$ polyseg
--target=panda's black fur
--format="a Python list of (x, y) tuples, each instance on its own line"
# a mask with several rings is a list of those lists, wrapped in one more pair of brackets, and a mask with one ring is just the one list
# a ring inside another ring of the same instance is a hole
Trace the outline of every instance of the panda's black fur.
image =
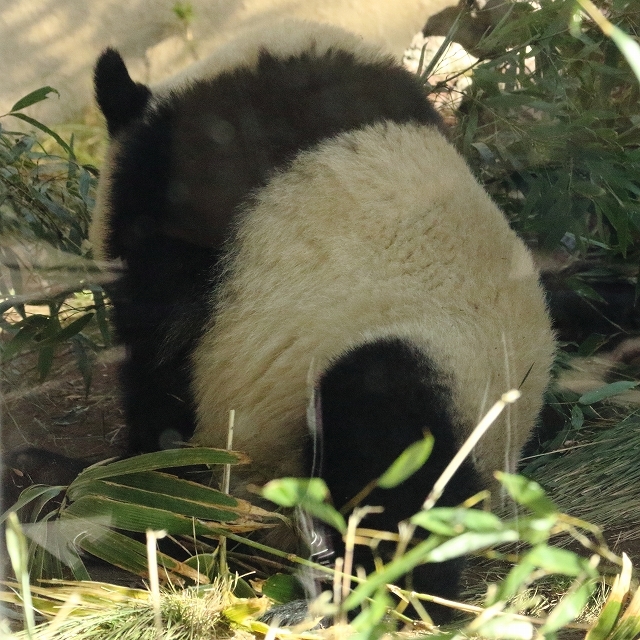
[[(120, 375), (132, 453), (160, 449), (194, 436), (194, 443), (224, 447), (222, 417), (237, 409), (236, 444), (253, 458), (250, 475), (235, 478), (239, 485), (279, 476), (317, 473), (326, 480), (336, 505), (340, 508), (429, 430), (436, 439), (428, 464), (397, 489), (373, 491), (366, 502), (385, 506), (365, 524), (389, 531), (418, 510), (431, 487), (482, 413), (507, 388), (523, 383), (523, 401), (487, 439), (448, 485), (439, 505), (455, 505), (490, 483), (494, 467), (512, 467), (537, 415), (553, 352), (553, 338), (531, 257), (439, 131), (443, 126), (416, 79), (391, 59), (334, 27), (291, 22), (222, 50), (216, 59), (200, 63), (190, 77), (156, 93), (132, 81), (117, 51), (106, 50), (96, 64), (94, 87), (112, 139), (103, 174), (91, 237), (98, 257), (120, 265), (110, 289), (116, 331), (127, 352)], [(457, 593), (460, 561), (419, 566), (413, 573), (413, 589), (451, 598)], [(308, 387), (316, 392), (317, 440), (306, 432)], [(358, 546), (355, 562), (373, 570), (371, 550)], [(313, 445), (321, 444), (319, 457), (309, 455)], [(466, 229), (463, 208), (473, 220)]]
[[(381, 121), (412, 122), (442, 126), (441, 119), (425, 99), (417, 80), (387, 57), (364, 64), (348, 51), (330, 49), (318, 57), (310, 50), (284, 59), (261, 50), (256, 68), (241, 68), (189, 84), (178, 92), (167, 94), (148, 109), (152, 95), (147, 87), (131, 80), (119, 54), (110, 48), (101, 55), (95, 69), (95, 94), (111, 136), (117, 140), (118, 150), (110, 159), (109, 228), (104, 231), (104, 258), (122, 260), (126, 269), (109, 288), (114, 307), (113, 319), (118, 336), (129, 352), (121, 373), (125, 409), (130, 430), (130, 452), (154, 451), (193, 434), (194, 426), (188, 358), (208, 314), (209, 282), (216, 279), (222, 247), (229, 237), (232, 219), (253, 191), (266, 183), (272, 173), (283, 168), (296, 154), (333, 135)], [(185, 198), (171, 192), (177, 161), (191, 195)], [(172, 332), (172, 345), (165, 340), (168, 331)]]

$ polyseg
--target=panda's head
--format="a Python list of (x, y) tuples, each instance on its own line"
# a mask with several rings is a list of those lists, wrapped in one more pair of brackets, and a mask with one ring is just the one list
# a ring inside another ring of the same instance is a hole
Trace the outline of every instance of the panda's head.
[(175, 238), (195, 246), (218, 249), (227, 238), (231, 218), (246, 199), (299, 152), (341, 132), (387, 120), (424, 122), (442, 126), (441, 120), (426, 100), (420, 83), (387, 54), (335, 26), (288, 20), (276, 22), (267, 29), (250, 30), (153, 90), (132, 80), (118, 52), (107, 49), (96, 64), (94, 81), (97, 100), (107, 122), (111, 143), (102, 173), (97, 205), (90, 234), (96, 259), (127, 258), (130, 251), (138, 252), (146, 237), (154, 244), (159, 236)]

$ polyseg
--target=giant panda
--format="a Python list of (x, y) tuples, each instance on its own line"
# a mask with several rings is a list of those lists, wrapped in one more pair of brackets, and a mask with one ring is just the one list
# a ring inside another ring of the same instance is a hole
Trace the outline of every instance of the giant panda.
[(154, 95), (145, 86), (132, 82), (118, 52), (106, 50), (95, 67), (95, 92), (111, 137), (90, 232), (96, 258), (125, 266), (109, 290), (114, 306), (113, 318), (117, 333), (129, 352), (121, 374), (125, 408), (130, 430), (130, 452), (152, 451), (193, 435), (194, 426), (189, 355), (208, 316), (210, 291), (221, 270), (222, 258), (244, 201), (301, 152), (338, 133), (384, 121), (441, 125), (418, 83), (389, 57), (350, 34), (329, 26), (286, 20), (267, 31), (250, 32), (199, 63), (185, 77), (201, 76), (201, 81), (185, 80)]
[[(319, 475), (326, 481), (338, 509), (387, 468), (405, 448), (432, 432), (436, 445), (426, 465), (397, 489), (373, 491), (366, 502), (385, 507), (364, 524), (388, 531), (419, 510), (430, 488), (484, 413), (507, 389), (519, 387), (523, 397), (494, 425), (447, 486), (439, 505), (456, 505), (483, 487), (494, 487), (493, 470), (512, 469), (540, 411), (554, 351), (554, 338), (532, 257), (443, 134), (442, 125), (415, 78), (385, 54), (336, 27), (287, 20), (231, 44), (201, 63), (190, 81), (156, 93), (132, 80), (116, 50), (104, 51), (95, 68), (95, 93), (111, 136), (90, 237), (97, 257), (115, 264), (116, 276), (110, 288), (116, 330), (127, 351), (121, 383), (130, 430), (130, 452), (156, 450), (186, 439), (197, 445), (225, 447), (229, 410), (236, 410), (234, 448), (247, 452), (253, 462), (233, 477), (235, 494), (276, 477)], [(418, 566), (412, 577), (412, 588), (448, 598), (457, 594), (460, 562)], [(355, 562), (373, 571), (372, 551), (357, 546)], [(316, 418), (314, 434), (307, 429), (309, 408)], [(339, 555), (342, 541), (332, 540)]]

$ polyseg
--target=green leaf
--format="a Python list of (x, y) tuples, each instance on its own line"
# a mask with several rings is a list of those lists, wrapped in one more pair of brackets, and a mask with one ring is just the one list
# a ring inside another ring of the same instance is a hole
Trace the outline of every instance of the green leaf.
[(6, 362), (16, 355), (32, 343), (36, 335), (37, 335), (46, 328), (49, 322), (49, 317), (40, 314), (36, 314), (27, 318), (19, 323), (20, 328), (18, 332), (2, 349), (2, 361)]
[(559, 511), (552, 501), (548, 498), (540, 485), (521, 476), (500, 472), (496, 472), (496, 476), (500, 482), (507, 490), (516, 502), (528, 508), (535, 514), (539, 516), (543, 516), (555, 514)]
[(39, 344), (40, 347), (49, 346), (53, 346), (62, 342), (76, 335), (90, 322), (93, 317), (94, 313), (86, 313), (63, 327), (53, 335), (43, 340)]
[(570, 590), (561, 600), (548, 616), (546, 621), (540, 628), (539, 633), (541, 637), (549, 637), (549, 635), (561, 629), (577, 618), (584, 609), (595, 590), (596, 584), (593, 580), (589, 580), (574, 590)]
[(632, 639), (636, 640), (640, 635), (640, 616), (636, 615), (629, 615), (626, 611), (622, 618), (607, 640), (627, 640)]
[(640, 83), (640, 45), (630, 36), (614, 25), (611, 25), (611, 31), (610, 36), (622, 52), (637, 78)]
[(304, 479), (287, 477), (270, 481), (262, 488), (261, 493), (262, 496), (280, 506), (291, 508), (291, 507), (300, 506), (303, 501), (318, 502), (322, 502), (329, 496), (329, 492), (325, 482), (319, 478)]
[(400, 455), (377, 481), (379, 487), (387, 489), (393, 488), (399, 485), (421, 468), (425, 464), (429, 457), (433, 448), (434, 440), (433, 435), (429, 433), (425, 435), (424, 439), (416, 442), (411, 445)]
[(611, 633), (619, 617), (622, 607), (622, 602), (618, 601), (610, 601), (608, 600), (599, 615), (595, 626), (590, 629), (584, 640), (606, 640), (612, 637)]
[(596, 290), (581, 279), (577, 277), (571, 277), (566, 280), (566, 285), (582, 297), (587, 299), (606, 304), (604, 299)]
[(68, 153), (72, 156), (72, 151), (68, 144), (55, 132), (45, 125), (34, 119), (21, 113), (15, 113), (13, 112), (8, 114), (22, 120), (48, 134)]
[(41, 382), (46, 378), (50, 371), (53, 363), (54, 355), (54, 348), (51, 346), (44, 346), (39, 349), (37, 368)]
[(521, 540), (525, 541), (531, 545), (536, 545), (548, 542), (553, 529), (558, 524), (558, 515), (555, 511), (551, 513), (540, 517), (529, 515), (519, 515), (512, 519), (504, 523), (505, 528), (509, 528), (518, 531)]
[[(143, 472), (116, 476), (112, 479), (105, 479), (110, 483), (188, 500), (200, 502), (204, 504), (225, 506), (232, 509), (244, 502), (213, 488), (175, 476), (171, 474), (154, 471)], [(71, 501), (94, 492), (95, 483), (100, 481), (89, 481), (78, 488), (74, 487), (69, 488), (68, 496)]]
[(41, 520), (24, 525), (24, 533), (33, 542), (32, 547), (41, 550), (33, 554), (33, 560), (30, 567), (32, 578), (41, 577), (57, 577), (62, 578), (66, 572), (63, 567), (70, 567), (74, 576), (84, 579), (89, 579), (89, 575), (84, 564), (72, 542), (83, 529), (76, 524), (68, 521), (63, 522), (55, 519), (55, 513), (51, 512)]
[(247, 599), (250, 598), (255, 598), (257, 594), (256, 593), (248, 582), (244, 578), (237, 577), (235, 581), (235, 585), (233, 591), (233, 595), (239, 598)]
[(468, 530), (479, 532), (491, 532), (504, 530), (504, 526), (500, 518), (491, 513), (475, 509), (437, 507), (432, 509), (415, 514), (411, 519), (411, 523), (437, 534), (447, 536), (454, 536)]
[(34, 609), (32, 605), (30, 584), (29, 583), (29, 573), (27, 569), (27, 559), (28, 555), (26, 541), (25, 537), (22, 531), (17, 517), (15, 513), (11, 513), (7, 520), (5, 535), (6, 539), (6, 546), (7, 550), (15, 576), (19, 582), (21, 599), (23, 603), (23, 608), (27, 637), (32, 638), (34, 637), (35, 622)]
[(328, 524), (342, 533), (346, 532), (346, 523), (343, 516), (335, 509), (325, 501), (330, 494), (325, 482), (319, 478), (306, 479), (290, 478), (283, 478), (271, 481), (262, 488), (261, 495), (267, 499), (277, 504), (288, 508), (297, 507), (302, 508), (313, 516)]
[(166, 530), (173, 535), (210, 535), (220, 535), (224, 533), (224, 527), (212, 525), (193, 518), (173, 513), (165, 509), (154, 507), (149, 507), (138, 504), (129, 504), (108, 498), (97, 496), (86, 496), (74, 502), (65, 509), (61, 517), (75, 517), (94, 522), (110, 528), (127, 531), (143, 533), (149, 529), (156, 530)]
[(497, 602), (501, 601), (507, 601), (514, 597), (524, 587), (531, 581), (533, 572), (535, 571), (535, 565), (528, 560), (528, 554), (525, 554), (515, 566), (510, 570), (505, 579), (499, 584), (498, 589), (493, 592), (493, 596), (488, 598), (487, 605), (491, 606)]
[(86, 496), (104, 497), (126, 503), (130, 505), (137, 505), (154, 508), (171, 512), (172, 514), (196, 518), (204, 520), (222, 522), (230, 522), (238, 519), (238, 514), (232, 511), (221, 509), (206, 503), (189, 499), (179, 498), (156, 491), (124, 486), (115, 482), (97, 480), (92, 482), (83, 488)]
[(299, 581), (293, 576), (289, 574), (277, 573), (268, 578), (264, 583), (262, 587), (262, 592), (264, 595), (278, 603), (286, 603), (305, 598), (305, 593)]
[(72, 348), (78, 369), (82, 375), (84, 386), (85, 397), (87, 397), (90, 390), (93, 373), (92, 360), (91, 355), (94, 351), (90, 350), (78, 334), (70, 338)]
[[(358, 633), (353, 638), (360, 640), (377, 640), (384, 637), (395, 637), (395, 628), (388, 613), (394, 608), (395, 603), (386, 590), (381, 588), (372, 597), (367, 607), (363, 607), (361, 611), (356, 617), (351, 624), (352, 628)], [(432, 636), (428, 635), (430, 640)]]
[(532, 549), (528, 555), (530, 562), (550, 573), (559, 574), (575, 577), (586, 571), (589, 572), (589, 566), (586, 560), (567, 550), (548, 546), (545, 544), (540, 544)]
[(426, 561), (430, 552), (442, 542), (442, 537), (431, 535), (401, 556), (386, 565), (380, 570), (368, 575), (366, 581), (358, 585), (347, 598), (344, 603), (345, 610), (351, 610), (373, 595), (378, 589), (390, 583), (395, 583), (400, 577), (409, 573), (416, 566)]
[(11, 109), (9, 113), (15, 115), (13, 112), (18, 111), (32, 105), (42, 101), (46, 99), (50, 93), (54, 93), (59, 97), (61, 96), (57, 90), (49, 86), (45, 86), (31, 92), (16, 102)]
[(519, 538), (518, 532), (514, 530), (499, 531), (486, 533), (466, 532), (444, 542), (426, 555), (425, 561), (432, 562), (441, 562), (466, 555), (473, 552), (500, 544), (517, 541)]
[[(146, 545), (118, 532), (111, 530), (94, 519), (76, 518), (66, 513), (65, 519), (73, 520), (82, 526), (81, 533), (74, 539), (74, 543), (86, 552), (91, 554), (110, 564), (135, 574), (144, 576), (148, 575), (148, 566)], [(193, 578), (197, 578), (197, 571), (163, 553), (157, 553), (158, 562), (166, 569)]]
[(571, 182), (571, 187), (574, 192), (580, 195), (589, 198), (600, 197), (606, 194), (604, 189), (595, 184), (591, 182), (576, 180)]
[[(626, 600), (629, 594), (631, 585), (633, 568), (631, 562), (626, 554), (622, 554), (622, 568), (620, 572), (614, 580), (611, 590), (608, 595), (607, 600), (599, 615), (597, 620), (585, 636), (585, 640), (613, 640), (615, 635), (611, 633), (619, 619), (623, 604)], [(634, 637), (640, 630), (639, 628), (636, 634), (631, 634), (627, 637)]]
[(571, 410), (571, 424), (572, 428), (577, 429), (581, 428), (584, 423), (584, 415), (581, 409), (576, 405), (574, 405)]
[(197, 554), (187, 559), (184, 563), (186, 565), (197, 571), (199, 574), (207, 576), (211, 581), (216, 577), (218, 566), (218, 553), (203, 553), (201, 554)]
[(87, 468), (78, 477), (69, 487), (69, 491), (74, 491), (81, 485), (90, 481), (153, 470), (195, 465), (244, 464), (248, 462), (248, 458), (242, 453), (218, 449), (198, 447), (178, 449), (170, 449), (152, 453), (148, 453), (106, 464), (100, 463)]
[(578, 399), (578, 402), (583, 405), (590, 405), (608, 398), (616, 396), (637, 386), (639, 382), (627, 381), (618, 381), (603, 386), (599, 388), (584, 394)]
[(482, 142), (475, 142), (470, 145), (475, 148), (481, 156), (482, 160), (485, 164), (492, 164), (496, 162), (495, 156), (491, 150), (486, 143)]
[(27, 505), (39, 498), (43, 497), (49, 500), (55, 497), (65, 490), (65, 486), (54, 486), (32, 485), (21, 492), (19, 498), (14, 505), (10, 506), (0, 517), (0, 524), (4, 522), (11, 512), (17, 511)]
[(324, 522), (338, 531), (343, 534), (346, 532), (347, 528), (346, 522), (341, 513), (328, 503), (309, 501), (311, 500), (304, 500), (300, 505), (300, 507), (314, 517)]

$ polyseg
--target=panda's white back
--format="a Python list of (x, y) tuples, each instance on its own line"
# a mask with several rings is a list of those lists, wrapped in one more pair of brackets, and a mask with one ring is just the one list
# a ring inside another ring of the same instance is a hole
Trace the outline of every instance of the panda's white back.
[(274, 177), (256, 196), (243, 215), (228, 264), (227, 282), (216, 299), (217, 311), (196, 352), (194, 377), (199, 419), (194, 441), (209, 445), (225, 446), (229, 410), (236, 410), (235, 447), (248, 453), (253, 460), (251, 479), (258, 482), (280, 475), (304, 474), (300, 452), (306, 432), (305, 420), (309, 385), (332, 359), (354, 346), (374, 337), (395, 336), (407, 338), (437, 361), (451, 385), (460, 441), (504, 391), (522, 385), (522, 399), (479, 445), (474, 458), (486, 482), (494, 468), (512, 467), (534, 424), (548, 379), (553, 353), (553, 335), (530, 254), (477, 182), (460, 156), (434, 127), (385, 123), (341, 135), (299, 155), (290, 168)]

